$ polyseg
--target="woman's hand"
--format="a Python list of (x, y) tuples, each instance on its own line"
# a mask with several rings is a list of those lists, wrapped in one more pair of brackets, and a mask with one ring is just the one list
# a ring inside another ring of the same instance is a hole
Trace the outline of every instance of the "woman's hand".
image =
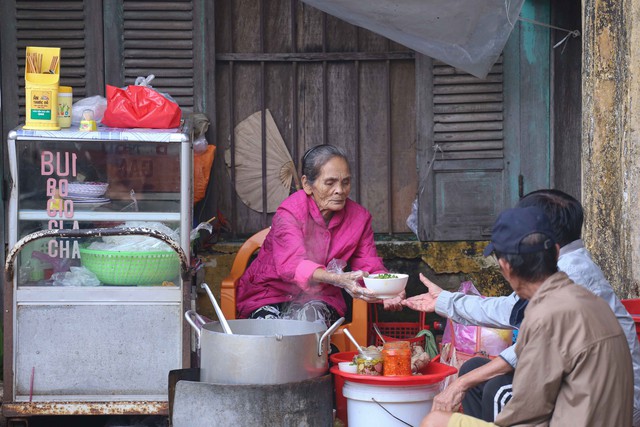
[(320, 268), (314, 271), (313, 277), (314, 281), (328, 283), (343, 289), (354, 298), (365, 300), (367, 302), (378, 302), (379, 300), (372, 291), (360, 285), (358, 281), (364, 277), (368, 276), (368, 273), (363, 271), (356, 271), (340, 273), (329, 272)]
[(421, 281), (427, 288), (428, 292), (403, 300), (401, 304), (417, 311), (430, 312), (435, 312), (436, 301), (442, 289), (428, 279), (421, 273), (419, 276)]
[(399, 295), (393, 298), (383, 300), (384, 310), (391, 311), (401, 311), (403, 308), (402, 301), (406, 299), (406, 294), (404, 289)]
[(343, 273), (338, 275), (338, 279), (339, 283), (335, 283), (335, 285), (344, 289), (354, 298), (361, 299), (369, 303), (378, 302), (379, 298), (376, 297), (374, 292), (360, 285), (358, 281), (363, 277), (369, 276), (367, 272), (359, 271), (355, 271), (353, 272)]

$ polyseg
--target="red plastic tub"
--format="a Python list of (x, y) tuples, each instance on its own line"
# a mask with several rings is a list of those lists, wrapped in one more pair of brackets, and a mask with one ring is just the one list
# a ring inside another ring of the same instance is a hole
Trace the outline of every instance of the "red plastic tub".
[(631, 316), (635, 323), (636, 332), (640, 341), (640, 299), (624, 299), (626, 300), (621, 300), (621, 302)]
[(390, 386), (400, 386), (430, 384), (441, 381), (448, 376), (456, 373), (457, 369), (448, 365), (439, 363), (440, 355), (438, 355), (421, 371), (422, 375), (410, 376), (373, 376), (352, 374), (338, 370), (338, 362), (351, 361), (357, 355), (357, 351), (352, 352), (342, 352), (331, 355), (330, 360), (332, 366), (330, 370), (334, 378), (336, 409), (336, 416), (347, 425), (347, 401), (342, 392), (345, 380)]

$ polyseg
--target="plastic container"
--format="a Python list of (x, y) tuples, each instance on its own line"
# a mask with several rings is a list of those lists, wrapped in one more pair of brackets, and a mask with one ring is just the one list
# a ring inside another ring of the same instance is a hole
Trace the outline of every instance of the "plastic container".
[(640, 341), (640, 299), (625, 299), (620, 301), (631, 316), (635, 323), (636, 332)]
[(357, 364), (356, 366), (353, 362), (347, 361), (342, 361), (344, 362), (339, 362), (338, 364), (340, 371), (341, 371), (349, 373), (357, 373)]
[(435, 383), (415, 386), (389, 387), (345, 381), (343, 393), (347, 400), (348, 427), (394, 427), (419, 426), (423, 418), (430, 412), (435, 395), (439, 393), (441, 388), (441, 380)]
[(87, 109), (82, 112), (82, 118), (80, 122), (79, 129), (81, 131), (97, 131), (97, 124), (94, 119), (94, 115), (93, 110)]
[(58, 125), (62, 128), (67, 128), (71, 127), (72, 117), (72, 108), (73, 102), (72, 87), (66, 86), (59, 86), (58, 91), (58, 100), (57, 115)]
[(176, 278), (180, 270), (178, 254), (173, 251), (150, 251), (146, 252), (93, 250), (93, 249), (80, 248), (81, 262), (82, 266), (94, 273), (102, 283), (112, 285), (130, 285), (134, 286), (153, 285), (160, 285), (164, 281), (172, 280)]
[(25, 78), (25, 105), (26, 109), (24, 129), (39, 130), (59, 130), (57, 108), (59, 84), (60, 48), (32, 47), (26, 47)]
[(383, 371), (383, 366), (382, 355), (380, 351), (376, 350), (365, 349), (363, 352), (358, 354), (355, 360), (357, 367), (357, 374), (361, 375), (378, 376), (382, 375)]
[(381, 352), (383, 360), (383, 376), (407, 376), (412, 375), (411, 366), (411, 349), (409, 341), (395, 341), (385, 343)]
[(440, 355), (437, 355), (427, 366), (420, 370), (421, 375), (415, 375), (407, 377), (366, 376), (341, 372), (337, 364), (344, 361), (351, 361), (359, 352), (341, 352), (330, 355), (330, 361), (333, 366), (330, 371), (334, 374), (335, 406), (336, 412), (336, 418), (344, 422), (348, 422), (347, 399), (343, 393), (343, 388), (346, 380), (355, 381), (373, 381), (378, 384), (389, 385), (418, 385), (431, 384), (442, 381), (448, 376), (456, 373), (458, 370), (450, 366), (439, 363)]

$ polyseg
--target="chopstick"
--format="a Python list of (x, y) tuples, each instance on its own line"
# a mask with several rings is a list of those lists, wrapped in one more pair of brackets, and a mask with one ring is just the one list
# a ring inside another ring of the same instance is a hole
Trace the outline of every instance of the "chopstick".
[(42, 70), (43, 54), (39, 53), (30, 53), (26, 55), (26, 73), (34, 73), (55, 74), (59, 63), (59, 56), (52, 56), (49, 68), (45, 71)]
[(28, 54), (26, 60), (27, 58), (27, 73), (35, 73), (36, 68), (35, 66), (34, 59), (32, 55), (33, 54)]
[(51, 74), (55, 74), (57, 65), (58, 63), (58, 56), (53, 56), (51, 62), (49, 69), (49, 73)]

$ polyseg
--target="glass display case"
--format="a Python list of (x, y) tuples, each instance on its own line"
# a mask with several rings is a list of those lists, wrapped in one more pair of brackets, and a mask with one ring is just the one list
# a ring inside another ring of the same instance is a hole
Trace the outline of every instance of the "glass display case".
[[(20, 246), (13, 262), (13, 281), (5, 288), (4, 347), (5, 358), (3, 414), (8, 417), (27, 414), (39, 415), (48, 412), (55, 414), (109, 413), (154, 414), (167, 412), (167, 377), (170, 370), (188, 367), (190, 330), (182, 318), (189, 302), (190, 290), (181, 273), (189, 254), (189, 236), (192, 220), (192, 145), (189, 128), (161, 130), (105, 129), (87, 133), (74, 129), (59, 131), (35, 131), (19, 128), (9, 133), (8, 149), (12, 181), (7, 219), (9, 249)], [(154, 230), (169, 238), (165, 241), (148, 234), (101, 235), (101, 229)], [(81, 236), (67, 237), (54, 231), (45, 236), (37, 236), (44, 230), (86, 230)]]

